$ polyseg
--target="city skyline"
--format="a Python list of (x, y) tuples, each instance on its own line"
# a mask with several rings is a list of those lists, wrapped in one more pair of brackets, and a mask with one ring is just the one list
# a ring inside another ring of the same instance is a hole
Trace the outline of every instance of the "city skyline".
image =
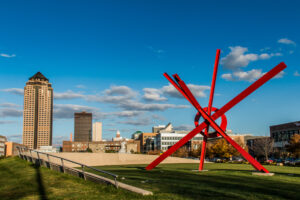
[[(235, 8), (223, 2), (200, 4), (196, 2), (186, 3), (178, 1), (171, 7), (169, 1), (162, 2), (142, 3), (134, 0), (132, 4), (119, 2), (119, 4), (92, 2), (88, 4), (73, 3), (72, 5), (62, 3), (60, 11), (54, 3), (22, 4), (17, 5), (7, 2), (0, 8), (0, 16), (6, 19), (2, 26), (4, 31), (0, 33), (0, 56), (1, 76), (0, 99), (0, 133), (13, 141), (21, 141), (22, 135), (23, 87), (28, 78), (39, 71), (50, 80), (54, 89), (54, 101), (53, 144), (61, 144), (61, 140), (67, 140), (74, 127), (73, 120), (74, 113), (83, 111), (92, 112), (94, 120), (103, 122), (103, 139), (110, 139), (115, 136), (116, 131), (120, 130), (122, 136), (129, 138), (137, 129), (148, 133), (154, 125), (172, 123), (176, 129), (185, 129), (193, 127), (192, 121), (196, 113), (194, 109), (179, 96), (163, 76), (163, 72), (177, 73), (188, 83), (203, 107), (207, 106), (216, 49), (221, 48), (220, 69), (217, 78), (214, 106), (219, 108), (259, 77), (283, 60), (288, 66), (284, 73), (260, 88), (227, 114), (228, 120), (228, 128), (237, 133), (250, 133), (256, 135), (269, 135), (269, 126), (292, 121), (299, 121), (299, 96), (300, 78), (299, 47), (300, 39), (297, 33), (298, 27), (290, 25), (299, 23), (299, 3), (282, 4), (277, 2), (261, 3), (260, 9), (251, 15), (257, 1), (237, 2)], [(17, 12), (13, 14), (8, 12), (13, 6)]]

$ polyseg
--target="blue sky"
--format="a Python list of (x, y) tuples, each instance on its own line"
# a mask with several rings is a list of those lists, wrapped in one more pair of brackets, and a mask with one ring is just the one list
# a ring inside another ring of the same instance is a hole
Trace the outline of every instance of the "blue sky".
[(189, 84), (203, 108), (208, 104), (209, 88), (211, 80), (216, 49), (221, 49), (221, 59), (216, 86), (214, 106), (219, 108), (248, 86), (263, 74), (282, 61), (288, 66), (284, 73), (267, 83), (227, 113), (228, 128), (237, 133), (250, 133), (256, 135), (269, 135), (269, 125), (299, 120), (300, 76), (299, 46), (300, 42), (299, 34), (300, 8), (299, 1), (215, 1), (205, 3), (198, 1), (172, 1), (9, 1), (1, 2), (0, 11), (1, 22), (0, 43), (0, 134), (8, 136), (10, 140), (20, 141), (22, 133), (22, 111), (23, 101), (22, 90), (28, 78), (38, 71), (42, 72), (52, 82), (55, 94), (54, 105), (54, 143), (60, 143), (62, 139), (66, 139), (73, 130), (73, 112), (84, 110), (94, 112), (94, 121), (103, 121), (103, 137), (108, 139), (114, 136), (117, 129), (121, 130), (121, 135), (128, 137), (136, 130), (150, 132), (153, 125), (171, 122), (178, 128), (191, 129), (196, 112), (185, 99), (180, 98), (163, 76), (164, 71), (170, 74), (178, 73), (185, 82)]

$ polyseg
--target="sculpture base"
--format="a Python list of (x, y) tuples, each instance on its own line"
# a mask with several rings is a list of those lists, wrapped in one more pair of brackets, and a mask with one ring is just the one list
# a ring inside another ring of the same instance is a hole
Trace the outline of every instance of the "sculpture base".
[(274, 176), (275, 173), (271, 173), (257, 172), (252, 172), (252, 175), (261, 176)]
[(192, 170), (190, 171), (201, 172), (205, 172), (210, 170)]

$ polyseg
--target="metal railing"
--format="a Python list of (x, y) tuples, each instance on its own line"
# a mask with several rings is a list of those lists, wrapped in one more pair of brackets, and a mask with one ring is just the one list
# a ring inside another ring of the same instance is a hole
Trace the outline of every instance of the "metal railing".
[(17, 148), (19, 152), (19, 156), (23, 155), (28, 156), (24, 154), (22, 154), (22, 152), (24, 153), (24, 150), (30, 152), (31, 159), (32, 159), (33, 159), (32, 152), (35, 152), (37, 155), (38, 160), (40, 165), (42, 164), (41, 162), (40, 155), (38, 154), (43, 154), (47, 156), (48, 162), (50, 165), (50, 157), (52, 157), (57, 158), (61, 160), (61, 163), (63, 171), (64, 171), (64, 161), (70, 162), (78, 165), (81, 166), (83, 174), (84, 179), (86, 179), (84, 168), (92, 169), (92, 170), (109, 175), (113, 177), (115, 182), (115, 186), (118, 188), (117, 180), (118, 176), (118, 175), (92, 167), (86, 165), (81, 163), (77, 162), (61, 157), (47, 153), (43, 152), (41, 152), (34, 150), (23, 147), (17, 147)]

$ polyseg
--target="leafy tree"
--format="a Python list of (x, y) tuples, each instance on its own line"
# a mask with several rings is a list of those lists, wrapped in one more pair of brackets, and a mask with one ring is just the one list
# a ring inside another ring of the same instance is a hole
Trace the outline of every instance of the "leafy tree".
[[(223, 138), (221, 138), (216, 141), (212, 142), (208, 142), (207, 145), (206, 155), (210, 158), (216, 157), (225, 158), (230, 158), (233, 156), (237, 156), (241, 154), (229, 143)], [(239, 144), (241, 146), (243, 146), (243, 144), (240, 139), (237, 139), (235, 142)]]
[(180, 148), (173, 153), (173, 156), (178, 157), (188, 157), (189, 153), (187, 148), (186, 147), (182, 147)]
[(189, 152), (189, 156), (197, 158), (200, 157), (202, 146), (201, 144), (197, 149), (194, 149)]
[(289, 145), (287, 145), (287, 151), (290, 152), (293, 157), (298, 158), (300, 157), (300, 134), (296, 134), (292, 137), (291, 138), (289, 142)]
[(159, 150), (151, 150), (146, 153), (149, 155), (160, 155), (161, 151)]

